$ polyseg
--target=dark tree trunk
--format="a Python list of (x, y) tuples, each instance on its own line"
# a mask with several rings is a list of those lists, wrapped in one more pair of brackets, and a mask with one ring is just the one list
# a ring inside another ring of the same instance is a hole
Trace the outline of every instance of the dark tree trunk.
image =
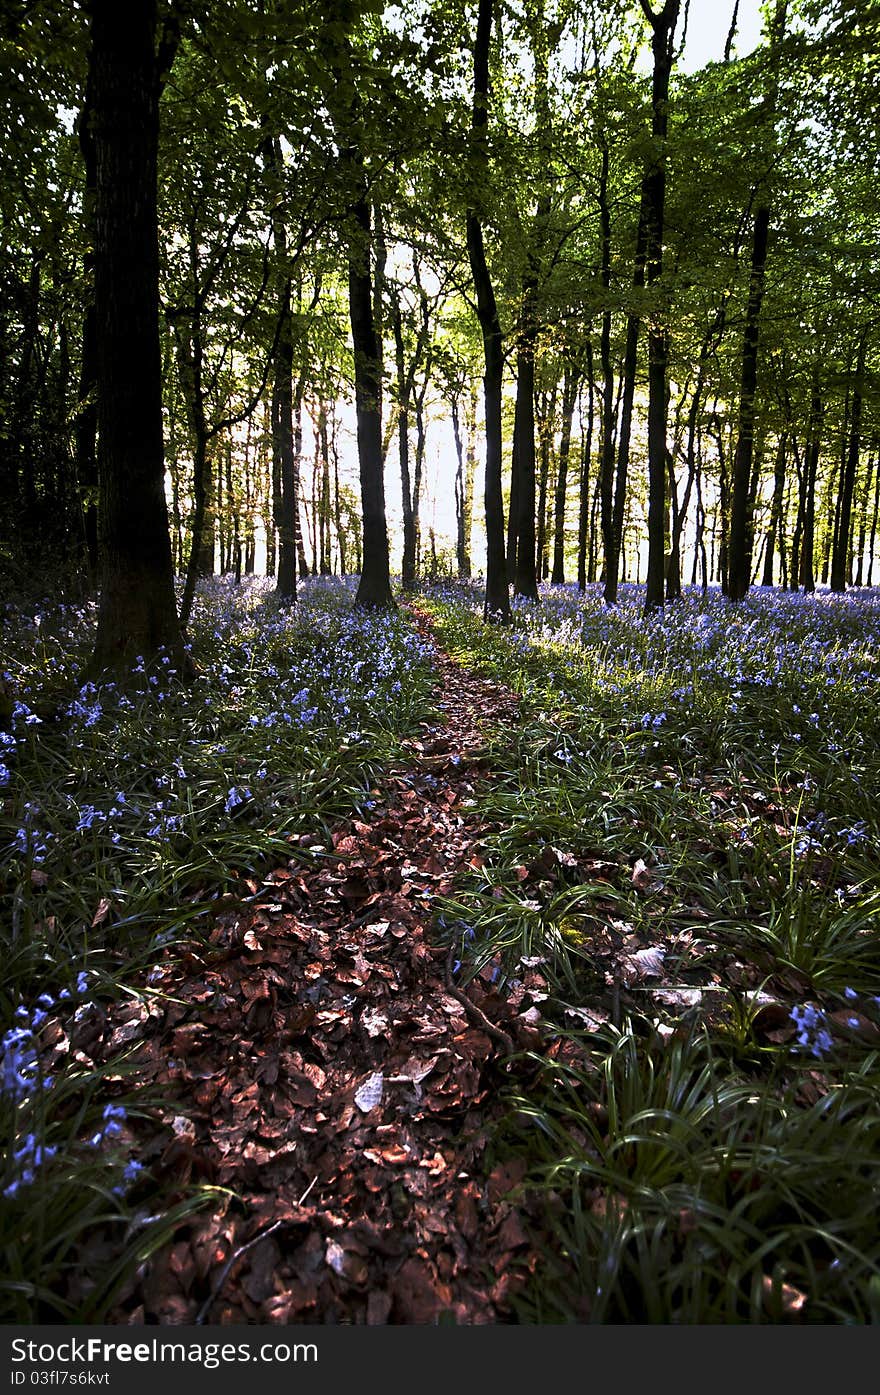
[(322, 402), (319, 409), (318, 422), (318, 437), (320, 452), (319, 541), (319, 571), (322, 576), (332, 574), (331, 523), (330, 500), (330, 458), (326, 404)]
[(506, 540), (506, 576), (509, 584), (513, 584), (516, 571), (520, 483), (518, 453), (519, 437), (514, 423), (511, 464), (511, 475)]
[(712, 412), (716, 429), (714, 433), (718, 457), (719, 471), (719, 495), (716, 515), (717, 551), (717, 575), (723, 590), (726, 594), (728, 570), (728, 527), (730, 490), (728, 465), (721, 424), (716, 413)]
[(538, 581), (547, 580), (549, 573), (549, 556), (553, 525), (551, 468), (552, 444), (555, 428), (556, 384), (551, 391), (534, 396), (538, 455), (538, 499), (536, 509), (536, 574)]
[(137, 654), (150, 661), (164, 646), (181, 672), (189, 666), (176, 609), (165, 491), (159, 322), (157, 211), (158, 86), (155, 0), (130, 0), (124, 8), (114, 0), (91, 0), (91, 41), (90, 66), (96, 162), (96, 273), (95, 284), (102, 584), (96, 643), (90, 671), (123, 671)]
[[(294, 352), (291, 313), (291, 284), (287, 278), (282, 286), (278, 311), (280, 321), (275, 356), (271, 403), (273, 477), (278, 483), (276, 501), (278, 511), (275, 519), (278, 541), (276, 594), (283, 605), (294, 604), (297, 598), (297, 582), (295, 520), (298, 488), (298, 464), (294, 438), (293, 365)], [(285, 241), (280, 215), (274, 218), (276, 252), (284, 263)]]
[(582, 429), (582, 453), (579, 486), (578, 542), (577, 565), (577, 582), (580, 592), (585, 591), (587, 582), (594, 580), (595, 554), (589, 543), (595, 532), (590, 526), (590, 464), (594, 426), (595, 404), (595, 389), (593, 367), (592, 345), (589, 338), (586, 343), (586, 373), (588, 392), (588, 409), (586, 439)]
[[(652, 135), (654, 146), (643, 184), (643, 202), (646, 226), (646, 281), (650, 287), (662, 276), (666, 177), (666, 143), (668, 126), (669, 85), (674, 53), (673, 44), (679, 9), (679, 0), (666, 0), (660, 15), (654, 14), (647, 0), (640, 1), (653, 30)], [(665, 569), (667, 445), (666, 441), (668, 332), (662, 318), (655, 313), (649, 330), (648, 473), (649, 494), (647, 527), (648, 539), (645, 610), (649, 612), (663, 606)]]
[(853, 495), (861, 445), (861, 427), (863, 400), (863, 387), (867, 341), (867, 330), (860, 339), (855, 372), (855, 379), (852, 390), (846, 453), (842, 463), (836, 527), (830, 574), (830, 588), (832, 592), (841, 593), (845, 591), (849, 572), (851, 545), (851, 520)]
[(355, 602), (359, 607), (389, 609), (395, 607), (391, 591), (384, 486), (381, 415), (381, 383), (379, 349), (373, 321), (372, 288), (369, 266), (370, 214), (365, 189), (365, 178), (359, 152), (351, 148), (348, 153), (349, 166), (355, 174), (361, 194), (349, 207), (351, 227), (348, 271), (350, 317), (354, 349), (357, 437), (363, 521), (363, 565)]
[[(486, 450), (484, 503), (486, 526), (486, 585), (484, 619), (504, 623), (510, 621), (510, 602), (505, 560), (502, 482), (502, 393), (503, 367), (502, 338), (494, 291), (486, 260), (481, 221), (475, 196), (466, 214), (466, 239), (484, 351), (484, 401)], [(471, 142), (476, 197), (482, 197), (488, 162), (487, 134), (489, 83), (489, 61), (493, 0), (479, 0), (477, 26), (474, 49), (474, 77)]]
[(868, 567), (866, 583), (869, 587), (873, 585), (873, 576), (876, 540), (878, 525), (878, 516), (880, 516), (880, 459), (878, 459), (876, 472), (872, 518), (870, 533)]
[(517, 358), (517, 390), (515, 412), (515, 455), (518, 480), (516, 559), (514, 579), (514, 594), (530, 600), (538, 600), (536, 565), (536, 471), (534, 401), (535, 381), (535, 345), (537, 334), (536, 309), (537, 280), (528, 277), (523, 286), (523, 307)]
[(823, 420), (823, 405), (817, 365), (814, 369), (812, 381), (811, 402), (805, 457), (803, 496), (803, 533), (800, 570), (792, 573), (790, 582), (792, 589), (796, 589), (800, 581), (806, 593), (815, 592), (814, 555), (815, 517), (815, 499)]
[(333, 447), (334, 475), (334, 514), (339, 555), (340, 575), (345, 578), (347, 572), (347, 539), (343, 522), (339, 478), (339, 456), (337, 436), (334, 430)]
[[(278, 541), (276, 594), (282, 604), (294, 604), (297, 597), (296, 527), (298, 506), (299, 460), (295, 437), (293, 376), (294, 352), (292, 306), (292, 286), (289, 272), (286, 215), (283, 199), (277, 199), (273, 206), (271, 223), (280, 287), (278, 305), (278, 321), (273, 368), (271, 407), (273, 509)], [(276, 181), (281, 182), (283, 174), (283, 154), (280, 139), (273, 137), (265, 142), (267, 165)], [(296, 396), (301, 411), (303, 384), (301, 380)]]
[[(606, 460), (606, 448), (603, 442), (601, 510), (605, 571), (604, 597), (607, 604), (616, 604), (623, 530), (637, 366), (640, 320), (638, 315), (630, 314), (627, 319), (627, 327), (621, 385), (616, 471), (611, 492), (611, 468), (614, 458), (613, 424), (617, 413), (612, 412), (609, 420), (610, 444), (607, 448), (611, 461)], [(636, 290), (644, 289), (646, 232), (643, 208), (639, 217), (633, 285)], [(610, 366), (603, 393), (603, 420), (609, 392), (613, 398), (613, 378)]]
[[(667, 566), (666, 595), (668, 600), (681, 599), (681, 545), (698, 468), (696, 442), (697, 426), (703, 391), (703, 354), (688, 414), (686, 432), (685, 462), (687, 467), (687, 477), (684, 496), (679, 507), (676, 478), (671, 459), (669, 463), (670, 495), (673, 507), (673, 522), (671, 532), (669, 557)], [(707, 348), (707, 340), (702, 347)]]
[(458, 395), (451, 398), (451, 415), (456, 453), (456, 470), (454, 484), (456, 516), (456, 558), (459, 578), (466, 579), (471, 576), (470, 546), (470, 501), (468, 496), (464, 446), (462, 438)]
[(426, 423), (424, 406), (430, 377), (431, 360), (429, 355), (425, 365), (425, 375), (421, 385), (414, 398), (416, 422), (416, 440), (413, 475), (413, 496), (412, 507), (416, 554), (416, 575), (420, 574), (421, 562), (421, 507), (423, 488), (423, 478), (426, 447)]
[(391, 590), (385, 498), (382, 429), (382, 349), (376, 331), (373, 300), (374, 286), (370, 271), (373, 245), (367, 178), (363, 154), (355, 136), (362, 119), (360, 100), (352, 76), (356, 66), (347, 30), (337, 41), (346, 77), (339, 71), (334, 72), (335, 85), (328, 97), (334, 109), (334, 118), (341, 148), (340, 165), (348, 191), (347, 218), (348, 299), (354, 362), (354, 387), (363, 532), (361, 573), (355, 599), (356, 606), (372, 609), (392, 609), (395, 605)]
[[(616, 605), (635, 387), (640, 319), (634, 312), (628, 316), (624, 358), (621, 376), (620, 430), (617, 442), (617, 468), (615, 473), (615, 387), (611, 351), (612, 311), (607, 304), (602, 317), (600, 337), (600, 362), (603, 378), (602, 407), (602, 446), (599, 475), (605, 580), (604, 599), (608, 605)], [(607, 145), (603, 143), (599, 190), (601, 245), (601, 280), (606, 296), (610, 295), (611, 277), (611, 223), (608, 199), (609, 153)], [(643, 193), (640, 205), (636, 242), (633, 284), (636, 293), (645, 287), (646, 220)]]
[(859, 587), (863, 586), (865, 548), (867, 536), (867, 525), (869, 498), (875, 470), (877, 463), (876, 457), (869, 457), (867, 465), (863, 488), (861, 492), (861, 504), (859, 512), (859, 521), (855, 560), (856, 568), (853, 585)]
[(398, 451), (401, 488), (403, 539), (401, 581), (405, 590), (412, 590), (416, 583), (416, 539), (413, 513), (411, 473), (409, 459), (409, 410), (410, 388), (405, 359), (402, 319), (399, 301), (395, 300), (392, 309), (392, 326), (394, 334), (397, 380)]
[[(750, 582), (750, 532), (749, 499), (754, 448), (761, 312), (764, 294), (771, 211), (767, 190), (763, 189), (754, 217), (749, 292), (746, 313), (741, 364), (738, 431), (731, 474), (731, 493), (727, 579), (725, 593), (731, 600), (739, 601), (747, 594)], [(771, 60), (783, 37), (786, 23), (787, 0), (777, 0), (771, 35)], [(772, 116), (776, 102), (775, 85), (767, 101), (768, 115)]]
[(774, 487), (765, 546), (764, 565), (761, 585), (767, 587), (772, 587), (774, 574), (773, 565), (777, 537), (781, 536), (786, 473), (786, 456), (787, 438), (784, 430), (778, 441), (774, 472)]
[(555, 501), (553, 566), (551, 577), (552, 584), (564, 585), (565, 529), (565, 519), (568, 478), (568, 467), (573, 417), (580, 384), (578, 371), (566, 364), (563, 381), (562, 414)]

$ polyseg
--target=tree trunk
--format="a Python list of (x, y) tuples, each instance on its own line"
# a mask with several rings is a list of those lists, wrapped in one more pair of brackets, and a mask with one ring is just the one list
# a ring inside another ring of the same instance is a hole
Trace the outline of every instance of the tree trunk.
[(341, 68), (334, 70), (335, 86), (328, 96), (333, 112), (340, 148), (340, 164), (347, 190), (346, 222), (349, 314), (353, 342), (355, 407), (363, 530), (362, 567), (355, 600), (357, 606), (370, 609), (391, 609), (395, 607), (391, 591), (384, 483), (384, 468), (381, 413), (382, 401), (382, 379), (381, 348), (376, 331), (373, 301), (374, 287), (371, 275), (372, 236), (367, 177), (363, 154), (355, 136), (362, 119), (361, 105), (354, 78), (355, 64), (347, 28), (337, 42)]
[(426, 423), (424, 406), (430, 377), (431, 359), (430, 354), (426, 360), (424, 378), (414, 400), (416, 421), (416, 444), (414, 457), (412, 510), (416, 555), (416, 575), (420, 575), (421, 565), (421, 507), (423, 488), (423, 478), (426, 447)]
[[(744, 598), (750, 585), (749, 498), (754, 447), (761, 313), (764, 293), (771, 210), (767, 188), (760, 190), (760, 201), (755, 213), (753, 228), (750, 281), (742, 350), (737, 443), (732, 466), (728, 561), (726, 595), (735, 602)], [(788, 0), (777, 0), (770, 42), (771, 62), (784, 35)], [(767, 114), (772, 117), (776, 103), (775, 83), (767, 102)]]
[(568, 466), (573, 418), (580, 382), (578, 371), (567, 364), (564, 371), (562, 401), (562, 416), (555, 500), (554, 523), (554, 546), (551, 582), (558, 585), (564, 584), (565, 530), (565, 519), (568, 478)]
[(818, 364), (815, 364), (812, 377), (811, 402), (805, 456), (803, 496), (803, 528), (800, 570), (794, 572), (791, 578), (792, 589), (796, 588), (799, 582), (803, 584), (805, 592), (812, 593), (816, 588), (814, 569), (815, 505), (816, 487), (824, 413), (823, 402), (820, 387)]
[(464, 448), (462, 438), (458, 395), (454, 395), (451, 400), (451, 416), (456, 454), (456, 470), (454, 482), (454, 492), (456, 516), (456, 558), (458, 574), (463, 580), (470, 577), (471, 571), (465, 490)]
[(413, 515), (411, 474), (409, 460), (409, 382), (406, 368), (402, 321), (399, 299), (395, 298), (392, 308), (392, 324), (395, 346), (397, 385), (398, 451), (401, 489), (403, 540), (401, 578), (403, 588), (408, 591), (415, 587), (416, 577), (416, 541)]
[(590, 526), (590, 464), (594, 426), (595, 404), (595, 389), (593, 367), (592, 345), (589, 338), (586, 343), (586, 375), (588, 391), (588, 408), (586, 438), (583, 432), (583, 421), (581, 417), (582, 449), (579, 488), (577, 583), (580, 591), (584, 593), (588, 579), (594, 580), (594, 553), (590, 546), (590, 541), (595, 532)]
[(319, 569), (321, 575), (330, 575), (332, 571), (331, 522), (330, 456), (328, 436), (328, 424), (326, 406), (322, 401), (319, 411), (318, 428), (321, 458), (320, 518), (320, 548)]
[(876, 540), (878, 525), (878, 516), (880, 516), (880, 459), (878, 459), (876, 472), (872, 518), (870, 533), (868, 565), (866, 584), (870, 588), (873, 584), (873, 576)]
[(96, 162), (96, 273), (95, 282), (102, 584), (96, 643), (89, 670), (123, 672), (138, 654), (149, 662), (164, 647), (180, 672), (190, 669), (176, 610), (165, 487), (159, 318), (157, 212), (158, 89), (155, 0), (132, 0), (123, 8), (114, 0), (91, 0), (91, 74)]
[(837, 524), (831, 563), (830, 588), (832, 592), (841, 593), (845, 591), (849, 572), (851, 545), (851, 525), (852, 503), (861, 445), (861, 427), (867, 334), (867, 329), (860, 339), (852, 391), (846, 454), (842, 463)]
[[(643, 183), (643, 203), (646, 227), (646, 281), (648, 286), (655, 284), (662, 275), (666, 177), (666, 143), (668, 127), (669, 85), (674, 53), (673, 44), (679, 9), (679, 0), (666, 0), (660, 15), (654, 14), (647, 0), (640, 1), (653, 30), (652, 129), (653, 149)], [(666, 521), (666, 495), (667, 444), (666, 440), (668, 329), (655, 312), (649, 331), (648, 477), (649, 493), (647, 526), (648, 544), (645, 609), (646, 613), (662, 607), (664, 598)]]
[[(297, 582), (295, 521), (298, 487), (298, 463), (294, 437), (293, 366), (294, 353), (291, 311), (291, 282), (286, 278), (281, 290), (278, 312), (280, 323), (275, 356), (271, 404), (273, 475), (278, 480), (276, 525), (278, 542), (276, 594), (283, 605), (294, 604), (297, 598)], [(281, 217), (276, 214), (274, 219), (276, 251), (283, 266), (286, 250)]]
[[(601, 522), (605, 563), (605, 604), (616, 605), (619, 574), (619, 564), (636, 374), (638, 339), (640, 322), (637, 314), (631, 313), (628, 317), (621, 387), (620, 432), (617, 444), (617, 469), (615, 474), (615, 388), (611, 352), (612, 312), (609, 304), (603, 312), (600, 339), (600, 361), (603, 377), (602, 408), (602, 446), (599, 477), (601, 505)], [(599, 190), (601, 242), (601, 280), (606, 296), (610, 294), (611, 278), (611, 226), (608, 196), (609, 150), (603, 143)], [(643, 199), (640, 205), (632, 286), (638, 291), (644, 287), (646, 229)]]
[(354, 349), (357, 438), (363, 521), (363, 563), (355, 603), (362, 608), (392, 609), (394, 605), (391, 590), (383, 470), (381, 414), (381, 382), (378, 343), (373, 322), (372, 289), (369, 267), (370, 216), (364, 172), (359, 152), (350, 147), (348, 154), (349, 164), (356, 176), (360, 194), (348, 208), (351, 226), (348, 269), (350, 318)]
[(876, 457), (871, 456), (868, 460), (861, 497), (861, 504), (859, 512), (858, 540), (856, 546), (856, 569), (853, 585), (859, 587), (863, 586), (864, 564), (864, 558), (867, 535), (867, 522), (869, 498), (875, 470), (877, 463)]
[(777, 536), (781, 537), (786, 473), (786, 459), (787, 437), (783, 430), (778, 441), (774, 473), (774, 488), (766, 540), (763, 572), (761, 585), (772, 588), (774, 575), (773, 566)]
[(523, 306), (517, 356), (517, 388), (515, 412), (515, 454), (518, 479), (518, 508), (514, 594), (530, 600), (538, 600), (536, 565), (536, 473), (534, 405), (535, 385), (535, 346), (537, 334), (536, 308), (537, 278), (529, 277), (523, 282)]
[(503, 362), (501, 331), (494, 291), (486, 260), (478, 203), (484, 193), (488, 159), (487, 135), (489, 83), (489, 61), (493, 0), (479, 0), (474, 52), (474, 79), (471, 136), (471, 168), (473, 191), (466, 217), (466, 239), (484, 351), (484, 404), (486, 447), (485, 478), (486, 569), (485, 620), (506, 623), (510, 621), (510, 603), (505, 560), (502, 482), (502, 398)]

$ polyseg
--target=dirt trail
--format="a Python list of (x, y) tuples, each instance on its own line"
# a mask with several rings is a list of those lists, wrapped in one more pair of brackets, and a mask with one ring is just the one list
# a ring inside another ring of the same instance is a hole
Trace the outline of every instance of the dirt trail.
[(242, 1198), (196, 1218), (174, 1245), (150, 1262), (110, 1317), (113, 1322), (222, 1323), (489, 1323), (509, 1320), (513, 1258), (527, 1248), (522, 1219), (509, 1193), (519, 1177), (503, 1165), (487, 1171), (487, 1131), (499, 1114), (506, 1040), (516, 1047), (535, 1044), (525, 1000), (503, 1000), (486, 979), (452, 992), (446, 953), (433, 942), (434, 898), (447, 892), (475, 855), (481, 829), (466, 805), (476, 782), (492, 779), (483, 754), (488, 731), (517, 721), (517, 698), (496, 684), (466, 672), (433, 644), (428, 616), (412, 607), (418, 629), (435, 648), (440, 718), (409, 744), (413, 763), (389, 772), (364, 819), (351, 819), (334, 832), (331, 847), (308, 838), (310, 867), (299, 858), (267, 877), (255, 906), (217, 920), (209, 950), (176, 951), (150, 980), (167, 997), (149, 1011), (138, 1002), (114, 1016), (111, 1041), (127, 1031), (137, 1047), (140, 1084), (173, 1091), (177, 1109), (161, 1133), (139, 1141), (140, 1155), (155, 1177), (186, 1183), (195, 1178), (231, 1188)]

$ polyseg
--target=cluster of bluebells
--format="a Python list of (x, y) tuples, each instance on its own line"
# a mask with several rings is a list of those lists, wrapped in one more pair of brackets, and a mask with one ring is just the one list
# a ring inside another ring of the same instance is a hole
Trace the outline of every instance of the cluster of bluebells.
[[(616, 607), (604, 605), (601, 586), (589, 586), (583, 595), (575, 587), (541, 587), (541, 605), (514, 599), (515, 631), (510, 643), (525, 654), (531, 648), (581, 655), (589, 664), (600, 689), (608, 678), (610, 691), (622, 691), (621, 673), (637, 674), (643, 679), (676, 680), (672, 697), (687, 701), (700, 686), (726, 690), (733, 705), (750, 691), (760, 694), (803, 691), (808, 682), (816, 700), (809, 705), (796, 698), (786, 709), (795, 724), (815, 729), (827, 724), (829, 706), (842, 679), (875, 692), (880, 684), (880, 593), (874, 591), (838, 596), (755, 589), (735, 608), (715, 589), (685, 588), (682, 601), (646, 617), (643, 586), (621, 585)], [(461, 606), (464, 593), (457, 587), (448, 594), (451, 603)], [(476, 589), (469, 598), (476, 613), (480, 602)]]
[(3, 1189), (3, 1195), (8, 1198), (16, 1197), (22, 1187), (31, 1186), (44, 1163), (54, 1157), (58, 1150), (56, 1145), (40, 1144), (33, 1133), (28, 1133), (20, 1147), (12, 1150), (11, 1159), (15, 1176)]
[(850, 826), (837, 827), (824, 811), (819, 811), (814, 817), (804, 823), (802, 832), (795, 842), (795, 852), (797, 856), (804, 857), (813, 852), (831, 853), (836, 849), (848, 849), (857, 847), (868, 842), (870, 837), (865, 820), (857, 820)]
[(790, 1016), (797, 1029), (797, 1046), (808, 1051), (817, 1058), (829, 1053), (833, 1046), (833, 1038), (824, 1012), (811, 1004), (795, 1005), (791, 1010)]
[[(22, 655), (18, 672), (9, 672), (8, 683), (18, 695), (9, 731), (0, 735), (0, 787), (20, 811), (5, 848), (26, 869), (45, 864), (47, 873), (70, 852), (77, 857), (86, 841), (91, 856), (110, 860), (158, 844), (170, 847), (227, 821), (247, 800), (259, 814), (274, 820), (280, 807), (290, 807), (285, 786), (292, 773), (319, 767), (325, 751), (368, 750), (369, 733), (396, 728), (409, 688), (405, 677), (423, 665), (428, 647), (404, 622), (355, 610), (351, 581), (317, 577), (301, 586), (298, 606), (284, 609), (273, 602), (271, 582), (251, 580), (237, 587), (220, 578), (204, 582), (198, 594), (192, 625), (201, 650), (198, 675), (193, 683), (175, 687), (173, 658), (165, 652), (151, 665), (138, 656), (126, 683), (84, 683), (57, 709), (64, 717), (44, 738), (69, 766), (75, 778), (41, 791), (32, 763), (19, 748), (39, 719), (34, 711), (80, 665), (93, 617), (87, 608), (23, 619), (8, 652)], [(135, 781), (105, 799), (99, 794), (109, 762), (137, 773)], [(28, 641), (39, 654), (39, 664), (26, 662)], [(27, 787), (39, 794), (40, 804), (23, 802)], [(43, 688), (38, 667), (50, 677)]]
[[(15, 1011), (16, 1025), (7, 1031), (0, 1041), (0, 1096), (16, 1107), (16, 1118), (28, 1116), (20, 1113), (37, 1094), (49, 1090), (53, 1083), (52, 1078), (41, 1073), (36, 1035), (52, 1010), (58, 1010), (87, 992), (89, 979), (87, 972), (80, 971), (73, 989), (62, 988), (56, 997), (46, 993), (40, 995), (31, 1009), (22, 1005)], [(3, 1196), (13, 1198), (35, 1183), (42, 1168), (59, 1153), (59, 1145), (42, 1142), (32, 1130), (8, 1150), (7, 1163), (12, 1179), (3, 1187)], [(86, 1148), (97, 1149), (120, 1138), (126, 1118), (125, 1106), (108, 1103), (103, 1110), (100, 1128), (86, 1140)], [(136, 1180), (143, 1166), (132, 1158), (126, 1164), (122, 1174), (122, 1182), (113, 1187), (114, 1194), (123, 1195), (127, 1187)]]
[(0, 1040), (0, 1094), (16, 1103), (20, 1103), (40, 1089), (51, 1086), (51, 1080), (42, 1078), (39, 1071), (36, 1036), (51, 1010), (72, 1000), (74, 996), (82, 996), (88, 989), (88, 973), (82, 970), (77, 977), (74, 989), (62, 988), (58, 994), (57, 999), (46, 993), (40, 995), (31, 1009), (21, 1004), (15, 1011), (16, 1025), (8, 1030)]
[[(833, 1048), (833, 1039), (826, 1014), (810, 1003), (793, 1007), (790, 1016), (797, 1028), (797, 1047), (809, 1050), (815, 1056), (819, 1057), (827, 1054)], [(880, 1006), (880, 995), (860, 1000), (859, 995), (851, 986), (844, 989), (844, 998), (851, 1005), (859, 1003), (862, 1011), (875, 1016)], [(853, 1007), (851, 1014), (844, 1019), (841, 1013), (841, 1018), (850, 1030), (858, 1030), (862, 1024), (862, 1020)]]

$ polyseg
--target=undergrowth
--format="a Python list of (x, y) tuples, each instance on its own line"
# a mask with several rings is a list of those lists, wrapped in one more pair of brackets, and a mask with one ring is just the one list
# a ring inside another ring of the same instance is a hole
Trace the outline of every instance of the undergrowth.
[(208, 936), (216, 913), (258, 893), (261, 871), (314, 856), (296, 835), (325, 832), (337, 819), (368, 804), (374, 779), (425, 710), (433, 679), (421, 643), (403, 618), (354, 611), (349, 584), (324, 580), (307, 583), (295, 608), (280, 608), (265, 582), (236, 587), (220, 580), (201, 588), (190, 632), (197, 680), (181, 685), (167, 657), (150, 667), (139, 661), (124, 683), (80, 684), (95, 632), (92, 605), (7, 609), (0, 631), (0, 665), (10, 709), (0, 741), (0, 883), (4, 972), (0, 990), (0, 1134), (5, 1144), (0, 1185), (0, 1314), (6, 1321), (101, 1321), (123, 1279), (196, 1207), (211, 1203), (212, 1188), (160, 1188), (139, 1163), (131, 1123), (157, 1103), (126, 1091), (125, 1047), (111, 1065), (98, 1065), (88, 1052), (95, 1020), (125, 996), (150, 996), (148, 966), (176, 942)]
[(509, 1121), (499, 1145), (526, 1162), (521, 1199), (533, 1218), (536, 1252), (520, 1304), (521, 1320), (547, 1322), (874, 1322), (880, 1315), (880, 1248), (876, 1228), (880, 1020), (880, 825), (873, 793), (880, 775), (880, 599), (875, 591), (836, 597), (754, 592), (739, 606), (693, 592), (655, 617), (642, 615), (643, 592), (624, 587), (618, 608), (605, 608), (596, 589), (543, 588), (539, 604), (516, 602), (511, 627), (484, 626), (476, 587), (446, 586), (428, 596), (440, 643), (462, 662), (513, 687), (522, 697), (522, 722), (496, 742), (496, 776), (476, 801), (485, 828), (479, 865), (440, 906), (441, 932), (456, 942), (462, 981), (491, 970), (501, 996), (540, 975), (550, 1055), (534, 1055), (529, 1087), (511, 1096)]

